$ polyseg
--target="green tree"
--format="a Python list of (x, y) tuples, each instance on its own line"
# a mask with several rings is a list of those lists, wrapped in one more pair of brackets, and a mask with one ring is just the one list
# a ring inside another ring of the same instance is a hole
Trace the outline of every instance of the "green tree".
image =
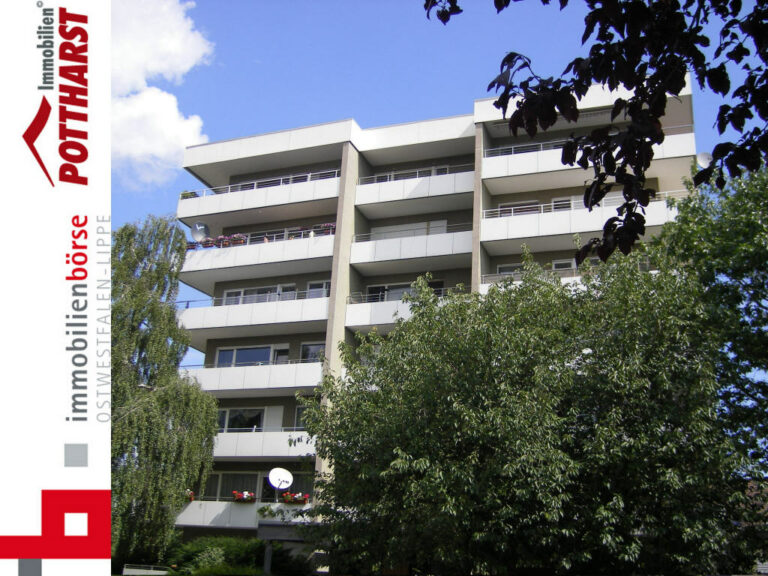
[(357, 350), (344, 349), (345, 376), (325, 379), (320, 389), (325, 401), (312, 403), (306, 416), (308, 431), (317, 437), (317, 450), (334, 472), (319, 480), (316, 536), (329, 551), (333, 569), (342, 574), (403, 567), (429, 574), (512, 574), (721, 573), (749, 569), (762, 546), (760, 509), (750, 501), (744, 461), (720, 418), (715, 357), (720, 345), (702, 301), (702, 288), (696, 277), (659, 263), (659, 273), (640, 273), (639, 259), (631, 257), (586, 274), (580, 288), (564, 286), (561, 281), (528, 262), (520, 286), (492, 287), (487, 295), (457, 295), (439, 301), (420, 279), (409, 322), (400, 322), (387, 337), (364, 336)]
[(723, 381), (733, 383), (721, 389), (723, 406), (732, 431), (738, 434), (744, 449), (755, 458), (765, 460), (768, 447), (768, 334), (768, 170), (764, 168), (740, 179), (730, 180), (723, 190), (713, 186), (701, 186), (698, 192), (677, 203), (678, 214), (675, 222), (665, 226), (661, 239), (662, 248), (677, 260), (677, 265), (696, 275), (705, 288), (705, 301), (710, 315), (715, 319), (711, 329), (717, 330), (724, 345), (720, 351), (718, 368)]
[(112, 478), (113, 556), (118, 563), (130, 559), (154, 562), (161, 558), (172, 537), (175, 518), (187, 498), (186, 491), (198, 485), (210, 468), (216, 424), (216, 403), (214, 398), (202, 392), (195, 383), (178, 375), (179, 364), (187, 349), (187, 339), (176, 318), (175, 301), (178, 288), (178, 275), (185, 257), (185, 235), (171, 219), (150, 217), (141, 226), (128, 224), (114, 232), (112, 250), (112, 350), (113, 374)]
[[(598, 204), (611, 189), (621, 189), (626, 200), (617, 217), (607, 220), (602, 237), (589, 242), (604, 261), (617, 247), (627, 254), (644, 230), (643, 209), (656, 191), (646, 185), (645, 174), (653, 157), (653, 146), (665, 140), (663, 120), (669, 95), (677, 96), (683, 88), (689, 70), (700, 87), (730, 98), (718, 110), (713, 122), (722, 136), (728, 126), (739, 134), (738, 142), (720, 141), (712, 151), (713, 161), (696, 175), (696, 184), (704, 183), (716, 174), (717, 187), (725, 186), (724, 168), (733, 178), (758, 169), (768, 154), (768, 1), (743, 2), (739, 0), (584, 0), (588, 9), (581, 42), (589, 46), (588, 56), (575, 58), (559, 77), (536, 75), (531, 60), (514, 51), (501, 60), (500, 72), (487, 88), (498, 92), (497, 106), (506, 114), (510, 107), (509, 127), (516, 135), (521, 128), (531, 136), (552, 126), (559, 116), (575, 123), (579, 115), (577, 103), (593, 84), (630, 90), (630, 98), (616, 97), (611, 118), (619, 120), (615, 126), (603, 127), (570, 139), (563, 149), (562, 163), (593, 170), (593, 178), (587, 185), (583, 201), (589, 209)], [(458, 0), (424, 0), (426, 14), (434, 12), (443, 24), (462, 12)], [(497, 11), (510, 9), (511, 0), (493, 0)], [(559, 0), (560, 10), (569, 5), (569, 0)], [(710, 41), (710, 32), (718, 35)]]

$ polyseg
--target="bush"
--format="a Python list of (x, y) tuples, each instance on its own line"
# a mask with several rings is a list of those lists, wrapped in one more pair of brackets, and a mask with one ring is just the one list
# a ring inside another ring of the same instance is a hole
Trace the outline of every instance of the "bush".
[(255, 538), (243, 538), (228, 536), (205, 536), (181, 544), (169, 552), (167, 563), (171, 565), (176, 565), (180, 568), (187, 568), (197, 564), (195, 560), (208, 549), (219, 548), (223, 553), (222, 563), (233, 566), (252, 567), (262, 567), (264, 557), (264, 542)]
[(258, 568), (246, 566), (235, 566), (227, 564), (218, 564), (220, 565), (210, 566), (198, 569), (192, 572), (192, 576), (260, 576), (262, 572), (261, 568)]

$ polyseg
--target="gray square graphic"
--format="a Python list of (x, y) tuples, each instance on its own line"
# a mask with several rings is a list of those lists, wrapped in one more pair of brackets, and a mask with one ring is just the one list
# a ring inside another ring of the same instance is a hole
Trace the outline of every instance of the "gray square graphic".
[(64, 455), (64, 467), (88, 467), (88, 444), (65, 444), (64, 447), (65, 454)]
[(19, 559), (18, 564), (18, 572), (19, 576), (41, 576), (42, 572), (41, 559)]

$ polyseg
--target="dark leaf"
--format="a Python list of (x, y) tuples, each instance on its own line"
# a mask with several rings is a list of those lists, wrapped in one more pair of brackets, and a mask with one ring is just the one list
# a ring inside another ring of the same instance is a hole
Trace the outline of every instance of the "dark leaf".
[(611, 113), (611, 122), (626, 108), (627, 102), (621, 98), (617, 98), (614, 103)]

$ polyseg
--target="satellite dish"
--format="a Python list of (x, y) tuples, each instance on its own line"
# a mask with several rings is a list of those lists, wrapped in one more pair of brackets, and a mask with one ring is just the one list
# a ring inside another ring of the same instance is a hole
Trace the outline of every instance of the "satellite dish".
[(279, 490), (286, 489), (292, 485), (293, 481), (293, 477), (290, 471), (282, 468), (273, 468), (269, 473), (268, 478), (269, 482), (275, 489)]
[(192, 225), (191, 232), (192, 237), (196, 242), (200, 242), (206, 238), (210, 237), (210, 231), (208, 225), (202, 222), (197, 222)]
[(699, 153), (696, 157), (696, 161), (698, 166), (703, 169), (708, 167), (711, 163), (713, 159), (712, 155), (708, 153)]

